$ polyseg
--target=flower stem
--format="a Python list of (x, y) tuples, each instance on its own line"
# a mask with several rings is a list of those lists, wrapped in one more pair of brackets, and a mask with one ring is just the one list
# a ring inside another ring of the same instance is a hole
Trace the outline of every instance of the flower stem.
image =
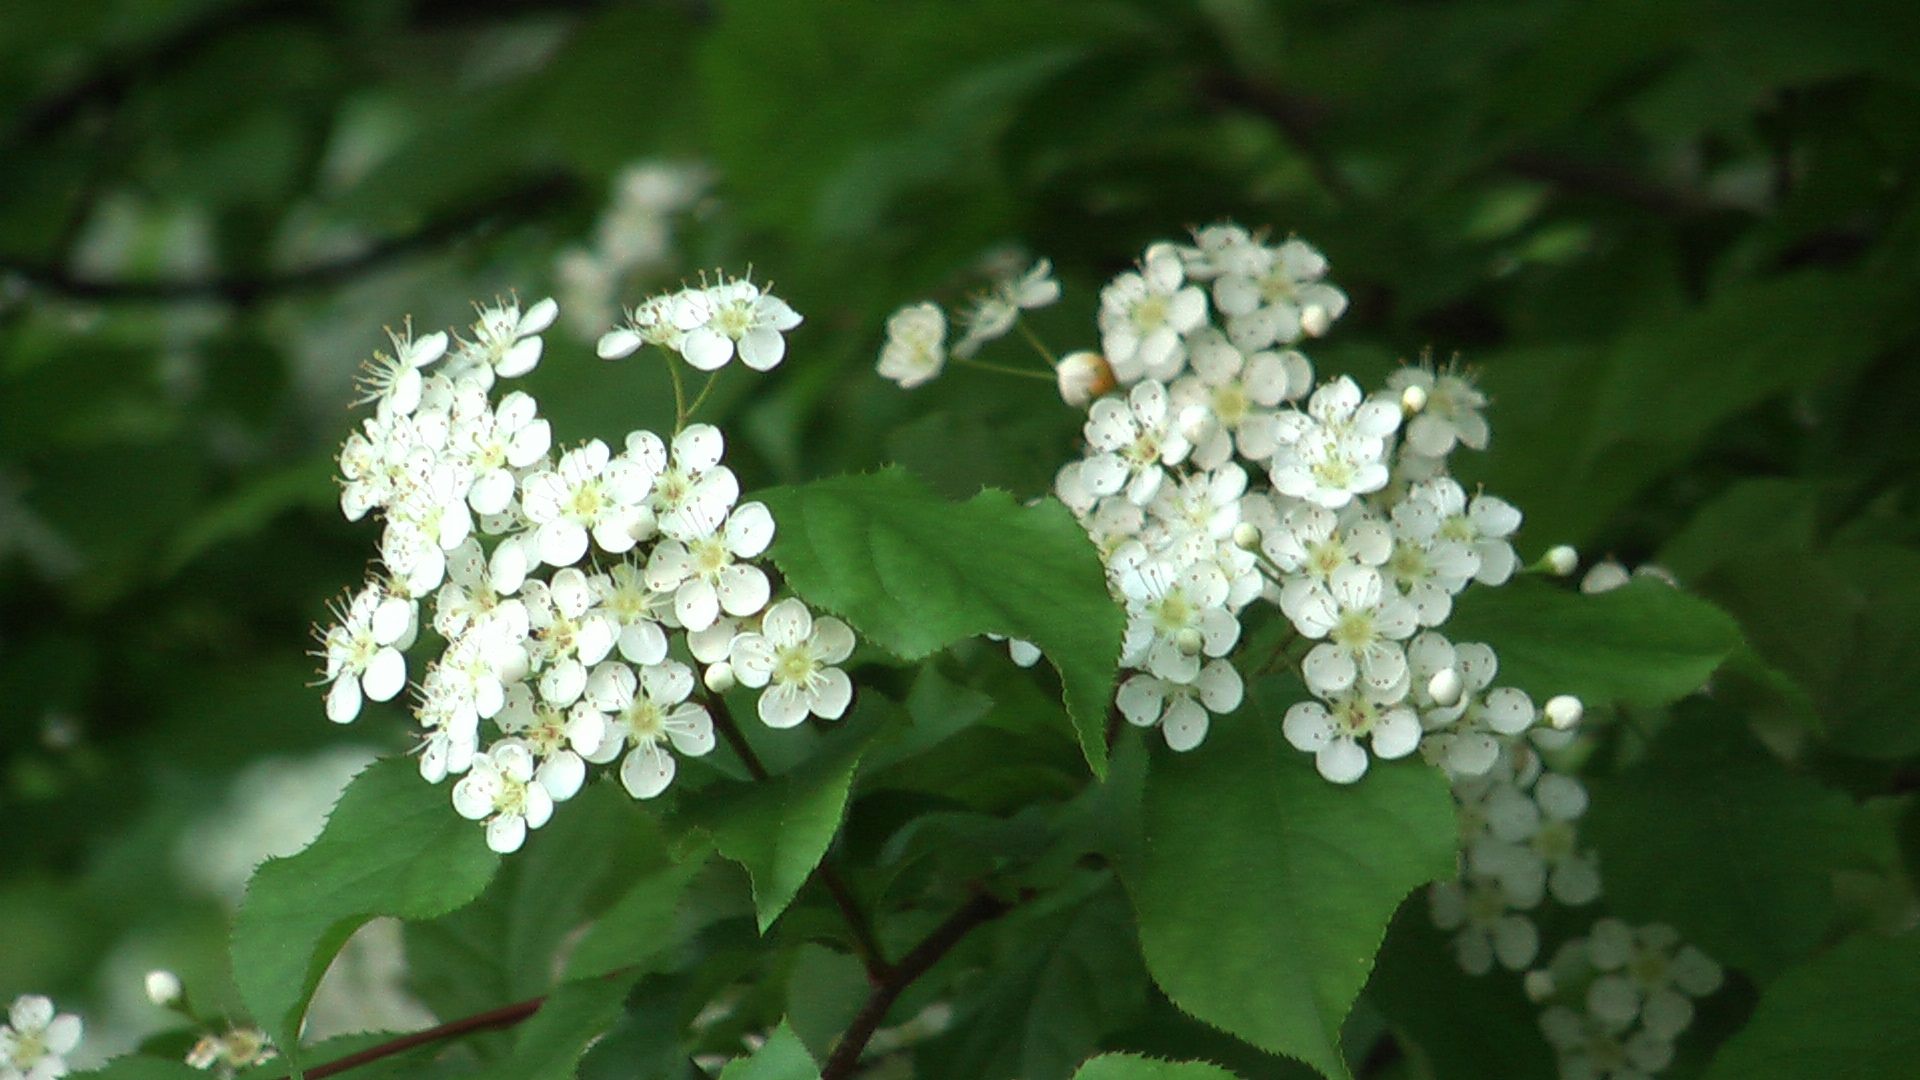
[(691, 419), (707, 400), (714, 388), (722, 369), (716, 369), (710, 373), (700, 392), (686, 409), (686, 419)]
[(1047, 363), (1051, 367), (1057, 368), (1059, 363), (1056, 354), (1051, 350), (1047, 346), (1023, 319), (1016, 319), (1015, 325), (1025, 339)]
[(668, 353), (666, 361), (674, 395), (676, 415), (674, 431), (676, 435), (684, 428), (689, 411), (686, 406), (685, 393), (682, 377), (679, 370), (678, 362), (673, 355)]
[(1021, 377), (1053, 382), (1053, 377), (1041, 372), (983, 361), (955, 356), (950, 358), (954, 363), (993, 372)]

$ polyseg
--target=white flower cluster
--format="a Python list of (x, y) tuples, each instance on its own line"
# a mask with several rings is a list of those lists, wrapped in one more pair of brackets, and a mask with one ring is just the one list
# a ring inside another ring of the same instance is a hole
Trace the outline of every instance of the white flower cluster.
[(236, 1026), (221, 1034), (207, 1034), (196, 1041), (185, 1057), (184, 1063), (193, 1068), (213, 1072), (224, 1080), (230, 1080), (244, 1070), (268, 1063), (277, 1057), (278, 1053), (265, 1033), (254, 1027)]
[[(951, 347), (951, 357), (962, 363), (970, 363), (983, 347), (1013, 331), (1023, 313), (1047, 307), (1058, 300), (1062, 292), (1049, 260), (1041, 259), (1021, 271), (1016, 268), (1000, 270), (987, 290), (972, 298), (956, 320), (966, 328), (960, 339)], [(938, 376), (949, 359), (947, 314), (938, 304), (923, 301), (897, 310), (886, 323), (886, 338), (876, 367), (879, 374), (906, 389), (918, 387)]]
[(1495, 687), (1491, 649), (1451, 643), (1437, 632), (1468, 583), (1501, 584), (1513, 574), (1519, 511), (1493, 495), (1471, 494), (1447, 474), (1447, 457), (1457, 446), (1486, 446), (1485, 399), (1462, 373), (1423, 366), (1404, 369), (1373, 396), (1344, 375), (1318, 385), (1300, 342), (1326, 333), (1346, 308), (1345, 294), (1325, 280), (1325, 258), (1298, 239), (1272, 244), (1234, 225), (1199, 229), (1190, 245), (1159, 243), (1103, 290), (1098, 321), (1102, 353), (1075, 353), (1060, 364), (1063, 397), (1090, 397), (1085, 454), (1061, 470), (1055, 492), (1080, 518), (1107, 558), (1111, 582), (1129, 615), (1119, 707), (1135, 725), (1159, 725), (1171, 747), (1190, 750), (1204, 738), (1209, 717), (1238, 707), (1242, 684), (1228, 657), (1238, 643), (1245, 609), (1260, 600), (1275, 605), (1291, 623), (1299, 668), (1313, 697), (1288, 712), (1283, 733), (1333, 782), (1360, 780), (1372, 757), (1397, 758), (1422, 749), (1456, 776), (1480, 776), (1493, 766), (1498, 738), (1526, 731), (1539, 715), (1519, 690)]
[[(517, 390), (494, 399), (493, 382), (530, 371), (557, 306), (547, 299), (522, 312), (511, 303), (482, 310), (470, 338), (450, 348), (446, 335), (395, 335), (395, 356), (376, 356), (370, 381), (375, 411), (341, 450), (342, 506), (350, 520), (375, 512), (384, 522), (376, 575), (337, 610), (335, 623), (321, 632), (329, 717), (353, 721), (365, 699), (392, 700), (407, 683), (406, 652), (422, 638), (434, 643), (415, 687), (422, 776), (433, 783), (457, 776), (452, 798), (460, 814), (485, 823), (490, 846), (511, 853), (584, 785), (589, 764), (613, 765), (634, 798), (657, 797), (676, 775), (676, 755), (703, 756), (715, 745), (713, 717), (696, 695), (696, 664), (714, 692), (738, 683), (762, 688), (758, 714), (773, 727), (843, 715), (852, 687), (838, 666), (853, 650), (853, 634), (837, 619), (814, 619), (796, 599), (773, 603), (772, 582), (755, 560), (769, 547), (776, 525), (764, 504), (739, 501), (740, 484), (724, 462), (724, 435), (711, 425), (689, 424), (667, 441), (649, 431), (630, 432), (617, 452), (599, 439), (560, 449), (531, 397)], [(670, 347), (695, 366), (719, 367), (736, 350), (752, 366), (772, 366), (785, 350), (780, 334), (800, 321), (787, 305), (743, 280), (725, 280), (643, 304), (674, 326)]]
[(709, 171), (698, 165), (665, 161), (644, 161), (626, 167), (614, 183), (611, 200), (599, 218), (590, 245), (566, 249), (557, 259), (555, 269), (570, 326), (583, 337), (595, 337), (619, 315), (617, 299), (624, 287), (670, 268), (673, 262), (675, 233), (680, 220), (700, 204), (712, 182)]
[(716, 281), (652, 297), (627, 313), (626, 324), (600, 337), (597, 352), (604, 359), (626, 358), (644, 345), (659, 345), (674, 352), (699, 371), (714, 372), (727, 365), (737, 354), (744, 365), (762, 373), (778, 365), (785, 356), (784, 333), (798, 326), (803, 318), (782, 300), (747, 279), (719, 275)]
[(1675, 929), (1658, 923), (1634, 928), (1615, 918), (1596, 920), (1588, 936), (1563, 944), (1547, 967), (1527, 974), (1529, 995), (1546, 1006), (1540, 1017), (1541, 1029), (1559, 1057), (1561, 1076), (1581, 1080), (1647, 1080), (1673, 1061), (1675, 1041), (1694, 1020), (1693, 1000), (1714, 993), (1724, 980), (1720, 967), (1696, 948), (1682, 943)]
[(5, 1024), (0, 1024), (0, 1080), (53, 1080), (68, 1074), (67, 1058), (78, 1047), (82, 1034), (82, 1022), (77, 1016), (57, 1013), (53, 1001), (41, 995), (21, 995), (11, 1004)]

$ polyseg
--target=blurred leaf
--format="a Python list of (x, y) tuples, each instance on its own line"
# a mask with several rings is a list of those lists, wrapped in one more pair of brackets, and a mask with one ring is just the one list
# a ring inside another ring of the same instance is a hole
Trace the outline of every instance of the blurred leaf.
[(1379, 954), (1365, 994), (1383, 1013), (1393, 1037), (1408, 1048), (1408, 1055), (1423, 1062), (1434, 1080), (1528, 1080), (1555, 1075), (1554, 1057), (1538, 1029), (1538, 1009), (1525, 998), (1516, 978), (1505, 975), (1469, 975), (1462, 971), (1445, 937), (1432, 927), (1424, 900), (1403, 905)]
[(567, 966), (567, 978), (577, 980), (605, 974), (647, 963), (675, 943), (672, 931), (682, 909), (690, 880), (706, 866), (707, 857), (703, 854), (644, 875), (596, 921), (574, 947)]
[(721, 1074), (722, 1080), (819, 1080), (820, 1074), (806, 1048), (784, 1019), (763, 1045), (748, 1058), (736, 1060), (728, 1064)]
[(1170, 1062), (1129, 1054), (1105, 1054), (1089, 1060), (1073, 1075), (1073, 1080), (1235, 1080), (1235, 1074), (1212, 1064), (1199, 1062)]
[(478, 1074), (487, 1080), (573, 1080), (579, 1061), (590, 1045), (616, 1022), (631, 979), (600, 978), (565, 984), (548, 996), (534, 1015), (516, 1029), (511, 1054)]
[(1706, 1074), (1708, 1080), (1795, 1080), (1811, 1076), (1844, 1076), (1852, 1080), (1906, 1080), (1920, 1056), (1920, 935), (1910, 931), (1896, 938), (1860, 935), (1787, 972), (1768, 988), (1747, 1027), (1724, 1045)]

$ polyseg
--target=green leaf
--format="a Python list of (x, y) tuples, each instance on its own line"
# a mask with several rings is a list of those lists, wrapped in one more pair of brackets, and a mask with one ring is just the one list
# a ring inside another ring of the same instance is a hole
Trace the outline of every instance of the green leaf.
[(1025, 907), (995, 929), (995, 952), (979, 988), (951, 1034), (922, 1058), (919, 1071), (930, 1078), (1020, 1077), (1024, 1080), (1065, 1080), (1081, 1060), (1113, 1032), (1124, 1029), (1144, 1009), (1148, 988), (1125, 895), (1106, 874)]
[(1523, 994), (1517, 977), (1504, 973), (1470, 977), (1460, 969), (1443, 935), (1432, 927), (1424, 902), (1403, 906), (1379, 955), (1365, 995), (1384, 1015), (1395, 1038), (1430, 1069), (1430, 1075), (1445, 1080), (1534, 1080), (1555, 1075), (1555, 1061), (1538, 1028), (1538, 1011)]
[(1628, 919), (1669, 922), (1714, 959), (1766, 981), (1817, 947), (1834, 914), (1833, 872), (1844, 865), (1871, 861), (1873, 820), (1847, 796), (1779, 766), (1734, 720), (1683, 710), (1643, 763), (1613, 780), (1597, 781), (1585, 831), (1600, 853), (1609, 907)]
[(1708, 1080), (1800, 1080), (1807, 1077), (1828, 1077), (1839, 1080), (1908, 1080), (1920, 1058), (1920, 933), (1908, 932), (1896, 938), (1860, 935), (1783, 974), (1763, 995), (1748, 1026), (1723, 1046), (1705, 1075)]
[(580, 1060), (592, 1043), (617, 1021), (631, 980), (602, 978), (565, 984), (547, 997), (538, 1010), (516, 1030), (512, 1053), (478, 1074), (479, 1080), (572, 1080)]
[(575, 946), (567, 966), (568, 979), (581, 979), (635, 967), (653, 959), (674, 942), (673, 932), (691, 879), (708, 864), (706, 853), (669, 866), (642, 877), (600, 917)]
[(1471, 589), (1462, 596), (1445, 630), (1454, 641), (1485, 641), (1497, 650), (1500, 666), (1497, 683), (1523, 688), (1538, 701), (1559, 694), (1576, 694), (1589, 708), (1617, 703), (1658, 707), (1697, 691), (1741, 642), (1738, 626), (1714, 605), (1656, 580), (1642, 580), (1593, 596), (1523, 578), (1498, 589)]
[[(825, 746), (787, 773), (754, 782), (717, 784), (687, 798), (682, 808), (688, 822), (707, 834), (720, 854), (742, 865), (751, 876), (758, 927), (764, 933), (792, 901), (826, 853), (842, 819), (860, 758), (869, 743), (863, 732), (847, 730), (835, 745)], [(845, 723), (860, 724), (863, 712), (875, 712), (876, 706), (863, 703)]]
[(1281, 716), (1290, 701), (1286, 681), (1268, 680), (1256, 686), (1252, 707), (1216, 726), (1201, 749), (1155, 760), (1147, 776), (1140, 853), (1120, 867), (1138, 913), (1143, 954), (1156, 981), (1176, 1004), (1196, 1017), (1272, 1052), (1299, 1058), (1331, 1078), (1349, 1075), (1338, 1049), (1341, 1024), (1364, 983), (1393, 911), (1413, 888), (1455, 871), (1456, 824), (1452, 797), (1444, 777), (1418, 761), (1377, 764), (1358, 784), (1331, 785), (1281, 736)]
[(297, 1052), (297, 1034), (313, 989), (340, 946), (359, 926), (379, 915), (418, 919), (440, 916), (474, 899), (494, 875), (500, 860), (486, 847), (483, 831), (454, 813), (444, 789), (424, 783), (410, 758), (392, 758), (371, 764), (347, 787), (319, 838), (293, 857), (267, 861), (255, 874), (234, 924), (232, 953), (236, 984), (244, 1004), (292, 1058)]
[(1122, 612), (1111, 599), (1098, 553), (1070, 513), (1054, 499), (1023, 508), (1004, 492), (987, 491), (962, 504), (943, 500), (900, 469), (887, 469), (875, 474), (834, 478), (762, 494), (781, 526), (771, 554), (791, 585), (809, 601), (843, 616), (867, 639), (911, 661), (971, 636), (992, 633), (1033, 641), (1061, 673), (1067, 707), (1088, 763), (1097, 775), (1105, 769), (1104, 724), (1124, 627)]
[(177, 1060), (163, 1060), (158, 1058), (128, 1056), (113, 1060), (98, 1068), (70, 1074), (71, 1080), (205, 1080), (207, 1073), (194, 1069)]
[(728, 1064), (722, 1072), (721, 1080), (819, 1080), (821, 1074), (804, 1045), (784, 1019), (764, 1044), (748, 1058), (738, 1059)]
[(1073, 1076), (1073, 1080), (1236, 1080), (1235, 1074), (1215, 1065), (1201, 1062), (1171, 1062), (1130, 1054), (1115, 1053), (1098, 1056), (1086, 1062)]

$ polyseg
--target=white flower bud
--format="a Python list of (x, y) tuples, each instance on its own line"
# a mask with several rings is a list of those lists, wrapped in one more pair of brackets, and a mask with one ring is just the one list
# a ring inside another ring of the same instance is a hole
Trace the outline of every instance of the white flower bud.
[(1584, 714), (1584, 707), (1579, 698), (1571, 695), (1558, 695), (1548, 700), (1542, 710), (1553, 729), (1564, 731), (1579, 723)]
[(717, 693), (724, 693), (736, 686), (737, 680), (731, 665), (726, 661), (720, 661), (707, 666), (703, 676), (704, 685), (711, 691)]
[(1436, 672), (1428, 682), (1427, 693), (1437, 706), (1450, 707), (1458, 702), (1464, 687), (1463, 681), (1457, 669), (1453, 667), (1446, 667)]
[(1330, 314), (1322, 305), (1310, 304), (1302, 309), (1300, 319), (1302, 329), (1309, 337), (1321, 337), (1330, 329), (1332, 318)]
[(144, 982), (146, 996), (155, 1005), (165, 1007), (173, 1005), (180, 1000), (183, 990), (181, 981), (175, 973), (161, 968), (147, 972)]
[(1613, 560), (1605, 560), (1591, 567), (1581, 581), (1580, 588), (1583, 593), (1592, 595), (1614, 590), (1628, 584), (1631, 579), (1630, 574), (1622, 564)]
[(1260, 532), (1257, 526), (1250, 522), (1242, 521), (1235, 526), (1232, 536), (1232, 540), (1237, 547), (1247, 550), (1251, 550), (1257, 547), (1260, 541)]
[(1534, 970), (1526, 973), (1523, 982), (1524, 991), (1529, 1000), (1537, 1004), (1545, 1001), (1552, 997), (1557, 989), (1552, 974), (1545, 970)]
[(1185, 655), (1192, 656), (1200, 653), (1203, 646), (1203, 639), (1200, 631), (1192, 627), (1187, 627), (1178, 631), (1174, 638), (1177, 648)]
[(1087, 407), (1094, 399), (1113, 389), (1117, 383), (1111, 367), (1102, 355), (1089, 351), (1079, 351), (1063, 357), (1056, 369), (1056, 378), (1060, 395), (1068, 405), (1078, 408)]
[(1425, 388), (1417, 385), (1407, 385), (1402, 392), (1400, 402), (1403, 413), (1409, 416), (1420, 412), (1426, 407), (1428, 400), (1428, 393)]
[(1572, 546), (1562, 544), (1549, 549), (1542, 561), (1545, 568), (1554, 576), (1565, 577), (1573, 573), (1578, 564), (1578, 553)]

